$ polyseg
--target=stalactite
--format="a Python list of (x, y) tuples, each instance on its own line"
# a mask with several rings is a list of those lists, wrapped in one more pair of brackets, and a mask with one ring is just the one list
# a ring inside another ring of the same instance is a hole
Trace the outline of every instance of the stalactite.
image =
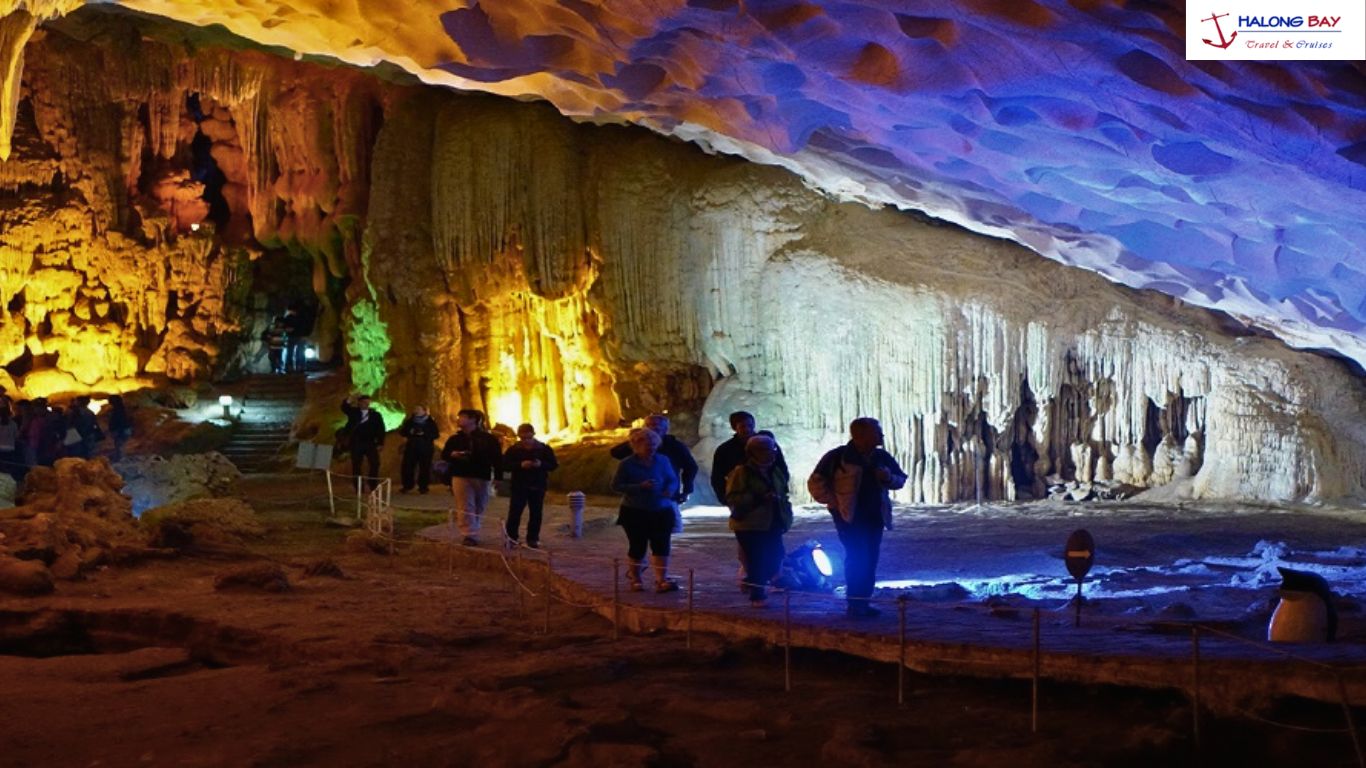
[(0, 162), (8, 161), (10, 155), (19, 102), (25, 47), (36, 27), (37, 19), (26, 11), (20, 10), (11, 12), (0, 18), (0, 97)]
[[(449, 276), (465, 280), (465, 295), (478, 298), (497, 295), (520, 280), (510, 275), (520, 271), (540, 295), (562, 297), (591, 283), (592, 264), (588, 250), (581, 192), (582, 182), (576, 128), (544, 106), (518, 108), (491, 100), (473, 99), (467, 102), (451, 102), (438, 119), (432, 176), (434, 247)], [(464, 276), (472, 269), (486, 270), (494, 264), (493, 275), (509, 275), (512, 283), (472, 284)]]

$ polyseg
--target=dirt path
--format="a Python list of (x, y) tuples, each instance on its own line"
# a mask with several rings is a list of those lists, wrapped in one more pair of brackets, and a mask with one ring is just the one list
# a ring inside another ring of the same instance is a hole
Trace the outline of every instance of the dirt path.
[[(544, 636), (540, 608), (523, 609), (504, 575), (464, 570), (447, 576), (439, 547), (411, 546), (396, 558), (346, 550), (342, 532), (324, 525), (318, 512), (293, 503), (289, 487), (252, 494), (272, 533), (254, 548), (255, 562), (278, 562), (294, 584), (289, 592), (214, 591), (213, 578), (243, 562), (179, 559), (102, 572), (44, 599), (0, 601), (0, 764), (7, 766), (258, 765), (552, 766), (1003, 765), (1020, 766), (1193, 764), (1189, 707), (1179, 696), (1056, 685), (1044, 691), (1042, 733), (1030, 735), (1027, 683), (911, 676), (906, 707), (896, 707), (894, 669), (832, 653), (795, 653), (793, 691), (784, 693), (782, 649), (699, 636), (689, 651), (678, 633), (612, 639), (609, 623), (572, 608), (556, 607)], [(1206, 721), (1207, 753), (1247, 764), (1345, 765), (1354, 762), (1346, 735), (1284, 731), (1244, 721)], [(1342, 713), (1301, 704), (1274, 715), (1317, 727), (1339, 727)], [(339, 565), (346, 578), (303, 575), (304, 566), (326, 556)], [(408, 530), (433, 519), (403, 520)]]

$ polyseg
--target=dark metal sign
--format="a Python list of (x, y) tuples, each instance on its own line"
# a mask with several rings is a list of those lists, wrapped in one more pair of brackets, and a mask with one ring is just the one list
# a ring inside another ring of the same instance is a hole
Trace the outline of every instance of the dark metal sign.
[(1095, 550), (1094, 540), (1089, 532), (1084, 529), (1078, 529), (1069, 536), (1065, 546), (1065, 561), (1067, 569), (1073, 578), (1079, 581), (1083, 580), (1093, 566)]

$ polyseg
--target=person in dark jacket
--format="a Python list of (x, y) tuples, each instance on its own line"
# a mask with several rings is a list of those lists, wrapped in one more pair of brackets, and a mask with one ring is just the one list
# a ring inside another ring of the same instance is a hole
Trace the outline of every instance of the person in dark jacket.
[(113, 461), (120, 461), (123, 456), (123, 447), (131, 437), (133, 431), (132, 422), (123, 399), (120, 395), (113, 395), (109, 397), (108, 427), (114, 443)]
[(297, 304), (291, 304), (286, 310), (282, 318), (282, 322), (285, 333), (285, 350), (283, 356), (283, 368), (288, 372), (295, 373), (304, 371), (304, 350), (306, 335), (303, 316)]
[[(746, 443), (755, 434), (772, 437), (776, 448), (776, 439), (770, 431), (756, 431), (756, 421), (753, 415), (745, 411), (737, 411), (730, 414), (729, 421), (735, 435), (718, 446), (713, 455), (710, 478), (710, 485), (718, 502), (723, 505), (727, 505), (726, 494), (726, 485), (728, 476), (735, 468), (744, 464), (746, 460)], [(737, 549), (737, 556), (742, 570), (748, 571), (745, 546), (739, 545)], [(781, 448), (777, 447), (776, 465), (781, 468), (784, 474), (790, 476)], [(742, 581), (742, 591), (748, 580)]]
[(530, 424), (521, 424), (517, 430), (519, 440), (507, 449), (503, 457), (503, 468), (509, 475), (509, 509), (506, 527), (507, 541), (514, 546), (518, 543), (521, 516), (524, 508), (529, 509), (526, 544), (533, 549), (539, 548), (539, 539), (542, 520), (543, 504), (548, 484), (548, 473), (558, 467), (554, 452), (548, 445), (536, 440), (534, 427)]
[[(678, 504), (686, 502), (693, 492), (695, 478), (698, 472), (698, 466), (688, 447), (675, 437), (669, 434), (670, 423), (668, 417), (662, 414), (652, 414), (645, 419), (645, 427), (660, 436), (661, 442), (657, 452), (669, 459), (679, 478), (680, 484), (673, 501)], [(620, 460), (630, 457), (633, 451), (629, 440), (611, 449), (611, 457)]]
[(892, 528), (890, 491), (902, 488), (908, 478), (891, 454), (882, 448), (883, 432), (876, 418), (860, 417), (850, 423), (850, 440), (846, 445), (826, 452), (808, 480), (808, 489), (813, 499), (828, 506), (845, 552), (847, 611), (852, 618), (876, 617), (881, 612), (868, 603), (873, 592), (883, 530)]
[(641, 580), (645, 554), (648, 547), (655, 576), (655, 591), (661, 593), (676, 591), (679, 586), (667, 576), (674, 519), (674, 499), (678, 494), (679, 479), (669, 459), (660, 452), (661, 438), (656, 431), (649, 429), (632, 429), (628, 441), (633, 454), (620, 461), (612, 483), (612, 490), (624, 494), (617, 522), (624, 530), (628, 539), (628, 582), (632, 591), (641, 591), (643, 587)]
[(453, 514), (463, 537), (462, 544), (476, 547), (483, 514), (488, 504), (492, 490), (491, 480), (502, 478), (502, 453), (500, 440), (483, 428), (484, 416), (479, 410), (463, 409), (458, 412), (457, 422), (458, 430), (447, 439), (442, 451), (442, 458), (448, 463), (454, 502)]
[(68, 411), (68, 427), (75, 430), (80, 439), (78, 443), (67, 447), (67, 456), (89, 459), (94, 456), (99, 442), (103, 440), (104, 435), (99, 427), (96, 415), (90, 408), (91, 397), (83, 395), (76, 398)]
[(792, 509), (788, 496), (789, 477), (786, 467), (778, 464), (779, 451), (775, 440), (766, 435), (753, 435), (745, 445), (746, 461), (731, 471), (727, 478), (724, 499), (731, 512), (729, 524), (742, 551), (746, 571), (745, 580), (753, 606), (762, 606), (766, 599), (766, 586), (778, 572), (785, 554), (782, 537), (792, 524)]
[(0, 404), (0, 472), (8, 474), (16, 480), (22, 479), (23, 473), (22, 457), (19, 450), (19, 422), (12, 416), (9, 403)]
[(435, 451), (434, 444), (439, 436), (439, 427), (425, 406), (417, 406), (412, 413), (399, 427), (398, 434), (406, 440), (403, 451), (401, 469), (401, 493), (407, 493), (413, 490), (415, 481), (420, 494), (427, 494), (429, 490), (432, 463)]
[(285, 370), (284, 358), (287, 344), (287, 330), (284, 317), (279, 315), (273, 319), (268, 327), (262, 334), (261, 338), (266, 347), (272, 374), (283, 374)]
[[(345, 399), (340, 406), (348, 420), (345, 428), (349, 435), (349, 449), (352, 460), (352, 475), (365, 478), (366, 487), (373, 489), (378, 486), (380, 467), (379, 450), (383, 443), (387, 428), (380, 413), (371, 409), (371, 398), (367, 396), (353, 396)], [(369, 475), (363, 473), (363, 465), (368, 462)]]
[(767, 430), (756, 430), (756, 421), (753, 415), (744, 411), (737, 411), (729, 415), (729, 423), (734, 432), (732, 437), (719, 445), (714, 452), (711, 469), (710, 484), (719, 503), (726, 504), (726, 488), (727, 478), (732, 471), (746, 462), (746, 446), (749, 439), (757, 434), (771, 438), (777, 451), (775, 465), (781, 468), (785, 475), (789, 473), (785, 459), (773, 433)]

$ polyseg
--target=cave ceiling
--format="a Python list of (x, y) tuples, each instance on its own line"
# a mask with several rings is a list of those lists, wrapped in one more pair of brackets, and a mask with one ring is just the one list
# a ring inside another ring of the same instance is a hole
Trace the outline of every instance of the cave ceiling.
[(1186, 62), (1182, 3), (1065, 0), (848, 2), (736, 0), (499, 0), (495, 2), (395, 2), (387, 0), (125, 0), (120, 6), (201, 26), (215, 25), (261, 44), (364, 66), (390, 63), (434, 84), (548, 101), (566, 115), (587, 121), (635, 123), (712, 149), (789, 168), (834, 197), (917, 210), (985, 234), (1014, 239), (1050, 258), (1231, 314), (1300, 346), (1333, 349), (1366, 363), (1366, 71), (1360, 62)]

